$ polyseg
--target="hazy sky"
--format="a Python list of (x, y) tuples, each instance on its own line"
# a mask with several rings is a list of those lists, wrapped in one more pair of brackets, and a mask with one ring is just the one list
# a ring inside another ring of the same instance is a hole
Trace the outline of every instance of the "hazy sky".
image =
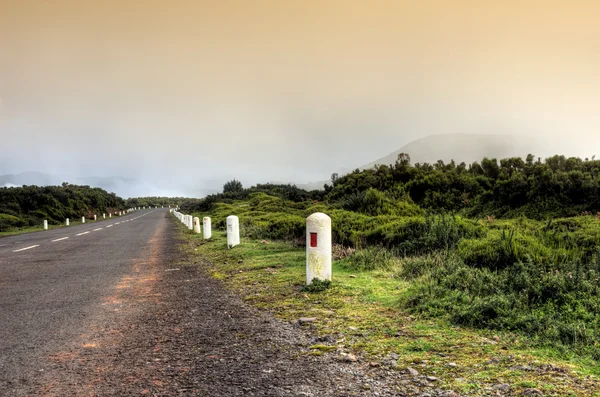
[(341, 167), (358, 167), (395, 150), (414, 139), (432, 134), (453, 132), (532, 134), (552, 149), (586, 157), (595, 154), (600, 142), (600, 2), (589, 0), (424, 0), (420, 1), (346, 0), (270, 0), (166, 1), (0, 0), (0, 174), (26, 171), (99, 176), (120, 175), (171, 187), (181, 183), (206, 185), (235, 176), (247, 184), (269, 180), (320, 181)]

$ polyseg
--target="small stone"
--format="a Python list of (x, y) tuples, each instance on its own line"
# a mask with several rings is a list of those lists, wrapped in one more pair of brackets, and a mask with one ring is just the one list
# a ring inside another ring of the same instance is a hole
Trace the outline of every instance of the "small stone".
[(511, 367), (510, 369), (514, 371), (515, 370), (527, 372), (532, 371), (533, 369), (532, 367), (525, 365), (521, 365), (519, 366)]
[(377, 362), (371, 362), (368, 364), (372, 367), (380, 367), (381, 364)]
[(428, 376), (426, 377), (427, 381), (432, 382), (434, 382), (438, 380), (438, 378), (433, 376)]
[(457, 364), (453, 362), (451, 362), (446, 365), (449, 367), (457, 367)]
[(318, 319), (315, 317), (303, 317), (299, 319), (299, 323), (302, 324), (315, 322)]
[(531, 388), (527, 389), (526, 388), (523, 392), (523, 396), (542, 396), (543, 394), (539, 390)]
[(347, 354), (344, 358), (345, 361), (350, 362), (357, 362), (358, 360), (356, 356), (352, 354)]
[(440, 397), (459, 397), (461, 396), (457, 393), (453, 391), (446, 391), (441, 394), (440, 393)]
[(352, 331), (357, 331), (358, 329), (357, 327), (349, 326), (348, 329)]
[(503, 384), (498, 384), (493, 387), (494, 390), (496, 390), (504, 392), (509, 392), (510, 390), (510, 385), (505, 383)]
[(349, 275), (349, 278), (357, 278), (357, 276), (355, 275)]
[(238, 263), (243, 263), (243, 261), (244, 260), (240, 259), (239, 258)]
[(419, 374), (420, 373), (416, 370), (410, 367), (409, 366), (406, 370), (408, 374), (409, 374), (413, 376), (418, 376)]

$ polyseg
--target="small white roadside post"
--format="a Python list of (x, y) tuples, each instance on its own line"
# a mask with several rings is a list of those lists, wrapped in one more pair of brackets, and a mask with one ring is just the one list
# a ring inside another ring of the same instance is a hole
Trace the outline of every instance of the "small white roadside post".
[(331, 224), (331, 218), (325, 214), (321, 213), (314, 213), (307, 218), (306, 223), (306, 281), (307, 285), (311, 284), (314, 279), (317, 278), (322, 281), (327, 280), (331, 281), (332, 273), (332, 247)]
[(103, 219), (106, 219), (106, 213), (103, 213)]
[(204, 217), (203, 220), (203, 238), (206, 239), (210, 239), (212, 235), (211, 226), (211, 218), (209, 217)]
[(83, 225), (85, 222), (85, 217), (84, 218), (83, 216), (81, 221)]
[(97, 215), (94, 215), (94, 221), (97, 221)]
[(66, 226), (69, 226), (70, 224), (69, 218), (66, 218), (66, 223), (65, 221)]
[(201, 233), (200, 221), (199, 217), (194, 217), (193, 220), (194, 228), (194, 232), (197, 234)]
[(49, 221), (45, 220), (43, 222), (43, 228), (44, 230), (48, 230), (48, 222)]
[(236, 215), (231, 215), (226, 218), (227, 236), (227, 244), (228, 248), (232, 248), (240, 244), (239, 225), (239, 219)]
[(188, 215), (188, 223), (187, 225), (189, 230), (193, 230), (194, 226), (193, 225), (193, 217), (190, 215)]

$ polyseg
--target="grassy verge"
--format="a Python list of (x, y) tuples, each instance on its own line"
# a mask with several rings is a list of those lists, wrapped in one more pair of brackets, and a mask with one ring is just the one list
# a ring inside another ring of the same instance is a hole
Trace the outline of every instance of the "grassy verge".
[(224, 232), (214, 231), (212, 240), (207, 242), (182, 228), (188, 240), (188, 248), (192, 253), (210, 261), (209, 274), (224, 281), (228, 287), (240, 294), (250, 304), (268, 310), (282, 320), (295, 321), (302, 317), (317, 317), (310, 327), (321, 336), (331, 335), (331, 343), (313, 346), (312, 355), (335, 354), (328, 351), (342, 349), (356, 354), (363, 361), (378, 365), (392, 364), (396, 369), (415, 368), (421, 373), (438, 378), (441, 389), (450, 389), (466, 395), (495, 395), (494, 386), (506, 383), (511, 385), (511, 395), (520, 395), (527, 389), (534, 388), (549, 396), (600, 396), (600, 365), (591, 359), (548, 348), (537, 348), (534, 341), (515, 334), (471, 329), (454, 326), (442, 320), (427, 320), (414, 317), (401, 310), (399, 301), (404, 298), (410, 283), (397, 278), (397, 269), (366, 271), (352, 270), (346, 260), (336, 261), (333, 267), (334, 281), (330, 289), (317, 293), (304, 292), (305, 262), (304, 250), (285, 243), (243, 239), (242, 245), (227, 251)]
[[(38, 226), (35, 226), (6, 231), (0, 233), (0, 237), (10, 236), (44, 231), (43, 226), (42, 225)], [(65, 228), (82, 224), (80, 221), (70, 221), (70, 225), (66, 226), (65, 224), (57, 225), (49, 225), (49, 230)], [(103, 219), (101, 218), (95, 221), (94, 220), (86, 219), (86, 224), (92, 224), (115, 219), (119, 219), (118, 214), (113, 218), (109, 218)]]

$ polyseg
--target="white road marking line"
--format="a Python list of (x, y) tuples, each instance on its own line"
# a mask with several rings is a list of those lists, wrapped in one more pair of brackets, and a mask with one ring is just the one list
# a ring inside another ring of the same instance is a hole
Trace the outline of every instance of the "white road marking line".
[(92, 230), (94, 231), (98, 231), (104, 229), (102, 228), (98, 228), (96, 229)]
[(111, 224), (112, 225), (108, 225), (107, 228), (114, 226)]
[(80, 233), (75, 235), (78, 236), (84, 235), (90, 233), (90, 231), (85, 231), (87, 232)]
[(34, 248), (39, 247), (39, 245), (34, 245), (29, 247), (28, 247), (12, 251), (13, 252), (18, 252), (28, 250)]
[(118, 225), (122, 222), (118, 222), (116, 223), (114, 224), (117, 225)]
[(0, 247), (8, 245), (6, 244), (0, 244)]
[(58, 239), (52, 240), (52, 242), (56, 242), (64, 240), (70, 238), (68, 237), (62, 237), (64, 238), (60, 238)]

